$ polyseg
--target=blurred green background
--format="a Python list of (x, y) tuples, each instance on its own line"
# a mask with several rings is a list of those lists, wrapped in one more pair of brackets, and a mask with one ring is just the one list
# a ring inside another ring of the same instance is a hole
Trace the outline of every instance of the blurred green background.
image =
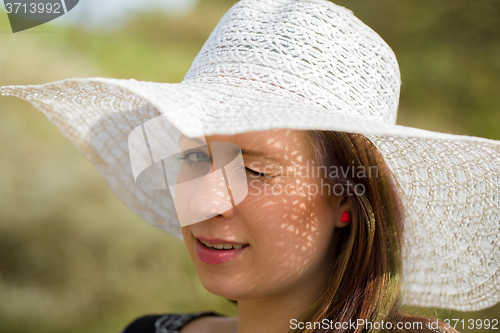
[[(182, 243), (147, 224), (128, 210), (115, 196), (93, 168), (43, 115), (26, 102), (14, 98), (0, 97), (0, 271), (0, 333), (118, 332), (134, 318), (147, 313), (158, 313), (214, 310), (227, 315), (236, 315), (236, 307), (226, 300), (208, 294), (200, 284)], [(431, 130), (500, 140), (500, 0), (388, 1), (344, 0), (335, 2), (353, 10), (356, 15), (375, 30), (392, 46), (399, 60), (403, 82), (398, 123)], [(81, 30), (74, 27), (49, 24), (12, 35), (6, 13), (0, 10), (0, 85), (43, 83), (66, 78), (99, 76), (165, 82), (180, 82), (200, 48), (222, 15), (236, 1), (228, 0), (200, 0), (193, 9), (181, 15), (155, 11), (141, 13), (132, 17), (117, 30)], [(474, 319), (500, 319), (500, 305), (480, 312), (468, 313), (436, 309), (410, 309), (414, 311), (441, 318)], [(471, 330), (459, 328), (462, 332), (485, 332), (489, 330)]]

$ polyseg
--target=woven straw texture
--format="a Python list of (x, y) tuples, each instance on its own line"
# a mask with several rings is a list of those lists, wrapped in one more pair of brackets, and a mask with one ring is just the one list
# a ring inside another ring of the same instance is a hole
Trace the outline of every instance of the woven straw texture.
[(444, 134), (395, 125), (399, 97), (400, 75), (396, 59), (392, 51), (382, 39), (348, 10), (323, 0), (243, 0), (236, 4), (221, 20), (196, 58), (182, 83), (171, 84), (97, 78), (91, 79), (73, 79), (37, 86), (0, 87), (0, 93), (28, 100), (45, 114), (95, 166), (125, 204), (147, 221), (180, 238), (180, 230), (171, 198), (167, 191), (144, 191), (134, 184), (127, 144), (128, 135), (137, 127), (162, 113), (170, 121), (167, 144), (177, 145), (180, 133), (190, 136), (190, 120), (194, 117), (202, 122), (205, 134), (230, 134), (278, 128), (335, 130), (366, 134), (379, 148), (400, 185), (405, 206), (404, 304), (472, 311), (492, 306), (500, 300), (500, 142), (479, 138)]

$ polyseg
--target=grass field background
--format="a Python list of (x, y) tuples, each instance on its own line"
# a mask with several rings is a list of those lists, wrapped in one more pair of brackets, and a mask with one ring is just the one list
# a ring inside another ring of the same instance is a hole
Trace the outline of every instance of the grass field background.
[[(61, 333), (66, 332), (85, 333), (118, 332), (135, 317), (148, 313), (157, 313), (214, 310), (226, 315), (236, 315), (236, 307), (226, 300), (208, 294), (200, 284), (183, 244), (159, 230), (149, 226), (119, 201), (94, 169), (43, 115), (26, 102), (14, 98), (0, 97), (0, 275), (0, 333)], [(475, 1), (457, 0), (429, 1), (345, 0), (336, 2), (353, 10), (356, 15), (375, 30), (392, 46), (399, 60), (403, 82), (398, 123), (436, 131), (500, 139), (500, 0)], [(97, 76), (165, 82), (180, 82), (203, 43), (222, 15), (235, 1), (204, 0), (192, 11), (182, 16), (171, 17), (163, 13), (141, 13), (116, 31), (85, 30), (50, 24), (12, 35), (5, 12), (0, 11), (0, 85), (37, 84), (73, 77), (90, 77)], [(500, 319), (500, 305), (480, 312), (468, 313), (436, 309), (410, 309), (444, 319)], [(488, 332), (492, 330), (469, 330), (458, 328), (463, 332)]]

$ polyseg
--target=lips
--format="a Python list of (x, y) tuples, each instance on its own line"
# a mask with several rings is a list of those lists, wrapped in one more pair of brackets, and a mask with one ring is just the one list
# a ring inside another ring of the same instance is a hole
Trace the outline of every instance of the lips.
[(245, 251), (249, 244), (233, 243), (221, 240), (196, 239), (196, 253), (199, 259), (203, 262), (207, 264), (222, 264), (230, 261)]
[(244, 246), (246, 246), (245, 244), (235, 243), (211, 243), (204, 241), (200, 239), (200, 242), (207, 247), (213, 249), (219, 250), (223, 250), (238, 249)]

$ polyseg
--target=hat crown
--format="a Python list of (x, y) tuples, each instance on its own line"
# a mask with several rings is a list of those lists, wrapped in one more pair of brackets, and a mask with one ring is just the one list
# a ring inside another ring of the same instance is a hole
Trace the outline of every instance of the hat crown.
[(315, 104), (332, 111), (392, 124), (396, 122), (400, 85), (400, 73), (396, 58), (392, 50), (379, 35), (353, 15), (350, 10), (324, 0), (242, 0), (233, 6), (222, 18), (196, 57), (183, 82), (216, 83), (235, 85), (247, 84), (285, 96), (288, 100), (290, 95), (309, 105)]

